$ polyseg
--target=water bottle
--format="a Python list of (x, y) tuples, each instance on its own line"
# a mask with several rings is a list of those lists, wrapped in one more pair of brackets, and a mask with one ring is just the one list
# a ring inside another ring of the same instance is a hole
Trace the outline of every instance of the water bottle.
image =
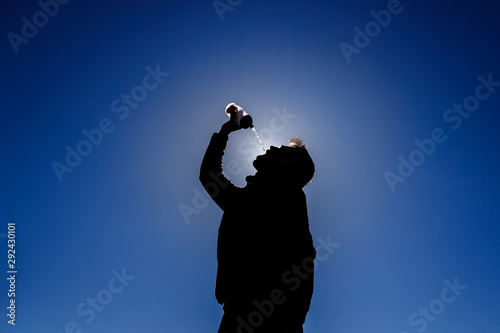
[(234, 103), (231, 103), (226, 106), (225, 112), (230, 118), (234, 120), (237, 125), (241, 128), (245, 128), (244, 129), (253, 127), (253, 120), (249, 114), (240, 106)]

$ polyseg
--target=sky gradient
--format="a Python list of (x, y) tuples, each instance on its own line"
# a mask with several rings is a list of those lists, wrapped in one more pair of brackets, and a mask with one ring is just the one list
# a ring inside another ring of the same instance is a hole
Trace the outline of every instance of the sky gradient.
[[(55, 333), (66, 332), (216, 332), (223, 312), (215, 299), (217, 229), (223, 212), (207, 198), (198, 180), (199, 166), (211, 136), (228, 119), (223, 110), (230, 101), (241, 105), (251, 116), (265, 146), (285, 144), (294, 135), (303, 138), (316, 164), (316, 176), (306, 188), (311, 232), (319, 255), (315, 277), (315, 289), (304, 332), (397, 333), (499, 332), (500, 324), (499, 305), (500, 159), (494, 144), (500, 143), (500, 52), (499, 3), (492, 1), (461, 2), (399, 1), (135, 1), (7, 1), (1, 4), (2, 46), (1, 50), (1, 149), (0, 274), (7, 278), (7, 223), (16, 220), (16, 326), (7, 323), (8, 281), (0, 282), (0, 331), (5, 332)], [(255, 172), (250, 162), (263, 151), (251, 130), (231, 134), (223, 164), (232, 182), (244, 187), (244, 177)]]

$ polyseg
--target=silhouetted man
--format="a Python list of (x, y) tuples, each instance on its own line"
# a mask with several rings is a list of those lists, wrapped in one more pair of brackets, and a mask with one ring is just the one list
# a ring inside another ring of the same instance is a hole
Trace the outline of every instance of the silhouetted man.
[(200, 171), (200, 180), (211, 197), (224, 212), (219, 229), (217, 253), (218, 265), (216, 285), (216, 300), (223, 305), (224, 313), (218, 333), (296, 333), (303, 332), (302, 326), (309, 308), (313, 290), (314, 259), (316, 254), (309, 228), (305, 194), (302, 188), (311, 181), (315, 171), (314, 164), (301, 139), (291, 139), (290, 146), (272, 147), (264, 154), (257, 157), (253, 164), (257, 171), (255, 175), (246, 177), (247, 185), (242, 188), (235, 186), (222, 174), (222, 160), (230, 132), (240, 129), (231, 119), (222, 126), (219, 133), (214, 133), (205, 154)]

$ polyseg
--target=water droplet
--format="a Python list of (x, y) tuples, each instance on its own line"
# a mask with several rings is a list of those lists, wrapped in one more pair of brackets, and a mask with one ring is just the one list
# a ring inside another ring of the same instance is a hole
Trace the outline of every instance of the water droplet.
[(264, 146), (259, 136), (258, 135), (257, 131), (256, 131), (255, 127), (251, 127), (251, 128), (254, 132), (264, 152), (266, 151)]

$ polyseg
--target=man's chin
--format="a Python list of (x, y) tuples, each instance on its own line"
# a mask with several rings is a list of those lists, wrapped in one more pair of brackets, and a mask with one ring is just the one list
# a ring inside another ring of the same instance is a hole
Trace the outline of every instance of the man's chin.
[(250, 175), (246, 176), (245, 181), (246, 179), (247, 183), (255, 183), (256, 179), (260, 179), (261, 178), (261, 174), (258, 170), (254, 175)]
[(249, 175), (248, 177), (247, 175), (245, 179), (248, 184), (254, 183), (255, 177), (255, 175)]

